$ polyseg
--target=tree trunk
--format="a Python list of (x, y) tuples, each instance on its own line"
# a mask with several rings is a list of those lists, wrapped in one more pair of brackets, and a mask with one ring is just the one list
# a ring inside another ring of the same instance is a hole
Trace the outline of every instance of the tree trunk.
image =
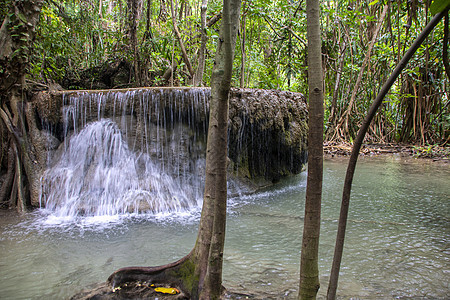
[[(44, 0), (11, 1), (8, 14), (0, 29), (0, 69), (2, 70), (0, 78), (0, 126), (6, 129), (10, 136), (8, 149), (14, 153), (14, 163), (9, 163), (7, 168), (13, 168), (14, 182), (11, 189), (7, 186), (2, 187), (2, 201), (6, 201), (8, 189), (10, 192), (10, 205), (17, 205), (20, 211), (25, 210), (32, 200), (36, 201), (38, 190), (38, 169), (34, 150), (31, 144), (27, 130), (33, 130), (28, 126), (34, 124), (26, 119), (33, 116), (25, 114), (29, 108), (27, 102), (27, 94), (24, 87), (26, 70), (28, 66), (30, 50), (35, 34), (35, 29), (39, 20), (40, 10)], [(9, 178), (4, 184), (10, 185)]]
[(443, 47), (443, 57), (444, 69), (448, 80), (449, 79), (450, 81), (450, 66), (448, 56), (448, 52), (449, 32), (449, 18), (448, 11), (446, 15), (445, 14), (444, 24), (444, 28)]
[(365, 136), (370, 124), (382, 102), (384, 98), (397, 78), (400, 74), (416, 51), (421, 45), (425, 39), (448, 11), (448, 8), (442, 12), (437, 14), (427, 25), (408, 50), (381, 89), (373, 103), (358, 133), (354, 143), (349, 161), (344, 184), (341, 206), (334, 256), (331, 271), (327, 295), (327, 300), (332, 300), (336, 298), (336, 293), (340, 267), (343, 251), (347, 220), (352, 182), (360, 149)]
[(224, 6), (229, 13), (222, 25), (219, 42), (216, 54), (215, 66), (213, 70), (210, 105), (210, 116), (207, 145), (205, 189), (202, 211), (198, 234), (196, 243), (191, 253), (178, 261), (167, 265), (156, 267), (128, 267), (117, 270), (108, 279), (108, 284), (114, 288), (131, 281), (138, 280), (151, 280), (156, 278), (160, 281), (173, 282), (189, 294), (190, 299), (219, 299), (222, 292), (222, 269), (225, 232), (227, 189), (226, 171), (227, 167), (227, 135), (228, 113), (228, 96), (231, 83), (232, 63), (238, 28), (241, 0), (224, 0)]
[(140, 62), (140, 56), (138, 48), (137, 33), (138, 26), (142, 8), (142, 0), (128, 0), (128, 19), (129, 25), (128, 32), (130, 43), (131, 50), (133, 53), (133, 58), (134, 56), (133, 62), (135, 78), (135, 81), (138, 86), (142, 85)]
[(152, 25), (151, 22), (152, 16), (151, 11), (152, 13), (152, 0), (147, 0), (147, 16), (146, 14), (147, 19), (146, 26), (146, 30), (145, 35), (147, 39), (152, 39), (153, 37), (151, 29)]
[(362, 65), (352, 92), (350, 100), (346, 110), (341, 117), (336, 128), (336, 131), (344, 126), (344, 134), (350, 136), (349, 127), (349, 118), (355, 102), (357, 91), (358, 93), (360, 83), (361, 83), (365, 68), (370, 58), (372, 50), (376, 40), (387, 11), (388, 6), (386, 4), (384, 7), (377, 26), (374, 33), (373, 33), (371, 41), (367, 52)]
[(197, 70), (195, 74), (193, 82), (194, 86), (202, 86), (204, 69), (205, 67), (205, 57), (206, 45), (208, 37), (207, 38), (206, 23), (206, 16), (207, 10), (208, 0), (202, 0), (201, 11), (201, 43), (199, 51), (198, 65)]
[(308, 168), (305, 209), (304, 227), (302, 241), (300, 272), (299, 299), (315, 299), (320, 286), (319, 281), (318, 258), (318, 254), (320, 230), (323, 165), (323, 89), (320, 20), (320, 8), (318, 0), (307, 0), (307, 27), (308, 49), (308, 85), (309, 99)]
[(240, 88), (244, 88), (245, 86), (245, 73), (246, 53), (245, 49), (246, 41), (246, 13), (245, 11), (242, 18), (242, 22), (240, 34), (241, 38), (241, 57), (240, 84)]
[(173, 0), (170, 0), (171, 13), (173, 25), (173, 30), (180, 46), (181, 52), (182, 52), (182, 56), (188, 70), (190, 76), (193, 77), (195, 73), (194, 73), (193, 69), (183, 42), (181, 34), (179, 31), (177, 23), (175, 11), (173, 3)]
[(0, 195), (0, 207), (4, 206), (6, 207), (11, 206), (7, 203), (9, 203), (8, 197), (10, 197), (12, 191), (15, 174), (15, 153), (14, 153), (12, 148), (9, 148), (7, 158), (8, 163), (7, 166), (7, 170), (6, 177), (2, 185), (1, 184)]
[(207, 172), (206, 177), (210, 177), (214, 180), (209, 180), (205, 186), (205, 194), (210, 193), (215, 196), (215, 199), (208, 198), (208, 201), (213, 201), (214, 212), (213, 227), (207, 272), (205, 280), (205, 285), (201, 292), (200, 299), (219, 299), (222, 292), (222, 276), (223, 254), (225, 238), (227, 200), (227, 145), (228, 141), (227, 137), (228, 127), (228, 97), (231, 84), (233, 60), (239, 23), (241, 0), (223, 0), (223, 14), (218, 47), (216, 53), (215, 66), (213, 70), (211, 85), (210, 118), (208, 131), (206, 167)]

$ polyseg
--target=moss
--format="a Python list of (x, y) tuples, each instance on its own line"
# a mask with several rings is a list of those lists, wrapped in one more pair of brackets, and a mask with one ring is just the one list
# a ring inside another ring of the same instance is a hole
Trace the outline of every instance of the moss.
[(251, 176), (249, 168), (248, 157), (246, 156), (245, 158), (240, 160), (238, 164), (233, 163), (233, 173), (237, 174), (238, 177), (243, 178), (251, 178)]
[(187, 291), (192, 292), (194, 288), (197, 288), (199, 280), (198, 276), (196, 275), (195, 274), (195, 263), (192, 258), (186, 260), (176, 268), (175, 268), (171, 270), (166, 273), (171, 277), (173, 277), (179, 279), (182, 283), (182, 284)]

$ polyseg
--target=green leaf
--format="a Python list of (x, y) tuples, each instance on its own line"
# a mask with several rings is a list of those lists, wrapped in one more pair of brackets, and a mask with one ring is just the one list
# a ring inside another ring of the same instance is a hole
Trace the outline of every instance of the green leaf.
[(430, 6), (430, 11), (432, 15), (434, 15), (445, 10), (449, 5), (450, 7), (450, 0), (434, 0)]
[(22, 13), (18, 13), (18, 16), (21, 21), (25, 23), (27, 23), (27, 20), (24, 14)]
[(11, 59), (12, 59), (16, 56), (21, 53), (21, 50), (20, 49), (16, 49), (11, 55)]
[(367, 5), (371, 6), (376, 4), (380, 1), (379, 0), (375, 0), (371, 2)]

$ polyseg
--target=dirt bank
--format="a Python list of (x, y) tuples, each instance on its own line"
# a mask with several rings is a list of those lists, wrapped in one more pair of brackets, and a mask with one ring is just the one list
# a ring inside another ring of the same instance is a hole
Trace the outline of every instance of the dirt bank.
[[(379, 144), (363, 144), (360, 152), (360, 156), (370, 156), (391, 155), (395, 154), (407, 157), (421, 159), (425, 159), (447, 163), (450, 162), (450, 146), (444, 146), (434, 145), (424, 146), (405, 144), (393, 144), (389, 143), (383, 144)], [(324, 156), (327, 158), (350, 156), (352, 148), (351, 143), (342, 143), (324, 142)]]

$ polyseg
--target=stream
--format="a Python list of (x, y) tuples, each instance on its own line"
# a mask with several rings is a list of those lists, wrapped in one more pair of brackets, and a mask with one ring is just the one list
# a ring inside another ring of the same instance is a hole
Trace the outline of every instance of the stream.
[[(405, 298), (446, 299), (450, 290), (450, 169), (448, 164), (402, 158), (398, 156), (359, 158), (352, 193), (346, 239), (338, 290), (339, 299), (401, 299)], [(42, 208), (19, 216), (15, 212), (0, 211), (0, 299), (66, 299), (89, 285), (104, 281), (116, 269), (127, 266), (165, 264), (179, 259), (191, 250), (195, 242), (201, 207), (196, 206), (183, 211), (142, 214), (132, 213), (115, 215), (62, 217)], [(233, 292), (249, 294), (261, 299), (295, 299), (298, 289), (300, 251), (306, 184), (306, 171), (298, 175), (284, 180), (272, 187), (253, 194), (229, 199), (224, 265), (223, 285)], [(320, 250), (320, 285), (319, 298), (325, 297), (333, 254), (342, 189), (347, 163), (345, 159), (325, 159)]]

